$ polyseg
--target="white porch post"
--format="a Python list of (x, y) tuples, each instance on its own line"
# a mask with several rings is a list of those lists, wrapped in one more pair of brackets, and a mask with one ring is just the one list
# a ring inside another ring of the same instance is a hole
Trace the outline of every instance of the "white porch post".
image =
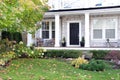
[(55, 16), (55, 47), (60, 47), (60, 17), (57, 13)]
[(90, 47), (90, 34), (89, 21), (89, 13), (85, 13), (85, 47)]

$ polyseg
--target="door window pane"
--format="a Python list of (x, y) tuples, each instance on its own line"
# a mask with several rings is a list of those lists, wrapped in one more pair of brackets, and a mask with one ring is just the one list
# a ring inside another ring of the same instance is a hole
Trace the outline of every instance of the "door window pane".
[(96, 39), (102, 39), (102, 29), (94, 29), (93, 32), (93, 38)]

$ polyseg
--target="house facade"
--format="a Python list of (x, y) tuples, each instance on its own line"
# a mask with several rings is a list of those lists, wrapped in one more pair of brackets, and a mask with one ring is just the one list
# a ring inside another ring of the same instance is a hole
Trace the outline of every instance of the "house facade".
[(100, 7), (92, 7), (78, 8), (72, 9), (74, 8), (67, 9), (63, 9), (49, 10), (49, 11), (45, 13), (44, 18), (42, 22), (42, 27), (37, 33), (36, 40), (37, 38), (37, 44), (38, 46), (53, 47), (61, 47), (64, 38), (66, 41), (66, 47), (81, 47), (80, 44), (81, 39), (84, 37), (85, 41), (85, 47), (119, 47), (120, 45), (120, 6), (106, 6), (102, 7), (98, 6)]

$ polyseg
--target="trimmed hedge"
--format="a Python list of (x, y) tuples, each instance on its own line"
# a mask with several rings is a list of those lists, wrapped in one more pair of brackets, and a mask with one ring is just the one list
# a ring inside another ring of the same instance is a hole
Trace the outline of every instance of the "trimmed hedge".
[(93, 50), (89, 52), (93, 53), (93, 58), (96, 59), (104, 59), (104, 57), (110, 52), (106, 50)]
[(82, 56), (82, 51), (76, 50), (48, 50), (44, 55), (45, 57), (50, 58), (55, 58), (59, 57), (64, 58), (79, 58), (77, 57)]

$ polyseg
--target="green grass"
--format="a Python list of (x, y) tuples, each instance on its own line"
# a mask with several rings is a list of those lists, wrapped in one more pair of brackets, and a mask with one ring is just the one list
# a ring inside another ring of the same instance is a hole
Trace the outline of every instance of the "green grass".
[(109, 70), (102, 72), (97, 72), (87, 71), (79, 69), (77, 69), (73, 67), (69, 64), (65, 62), (60, 61), (55, 59), (16, 59), (18, 60), (13, 60), (10, 65), (10, 66), (5, 69), (1, 70), (0, 71), (0, 76), (1, 78), (2, 76), (3, 80), (8, 80), (8, 78), (12, 78), (12, 80), (120, 80), (120, 70)]

